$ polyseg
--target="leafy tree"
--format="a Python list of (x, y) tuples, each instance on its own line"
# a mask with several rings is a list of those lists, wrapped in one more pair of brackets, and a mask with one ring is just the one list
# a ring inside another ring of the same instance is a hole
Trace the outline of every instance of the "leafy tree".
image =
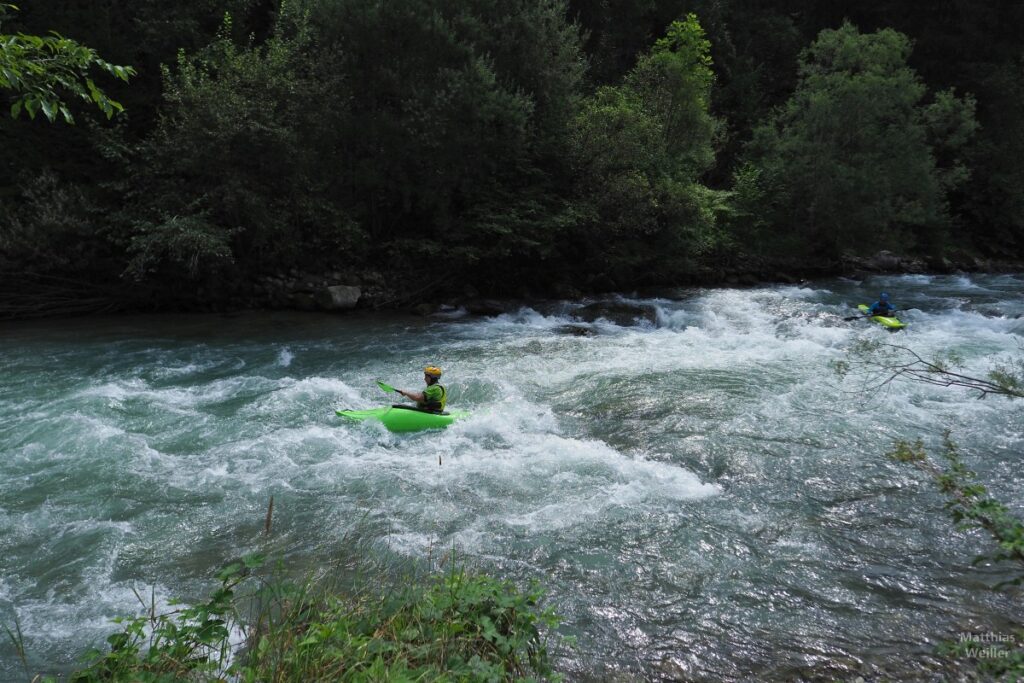
[(1024, 63), (1021, 58), (1019, 28), (1024, 22), (1024, 4), (1010, 0), (979, 3), (968, 0), (942, 0), (925, 4), (906, 0), (841, 0), (825, 3), (800, 0), (773, 4), (780, 11), (791, 11), (804, 35), (810, 36), (823, 27), (837, 26), (845, 17), (868, 31), (889, 27), (913, 37), (914, 49), (910, 62), (926, 83), (937, 89), (955, 87), (959, 93), (972, 92), (977, 98), (977, 118), (981, 129), (964, 153), (972, 176), (950, 199), (954, 222), (953, 244), (975, 253), (1013, 259), (1024, 255), (1024, 203), (1019, 189), (1024, 182), (1024, 96), (1020, 76)]
[(329, 202), (331, 177), (319, 171), (336, 163), (330, 143), (332, 136), (320, 111), (309, 108), (310, 103), (344, 103), (349, 94), (344, 81), (319, 71), (307, 52), (312, 49), (312, 37), (299, 16), (284, 14), (277, 33), (264, 46), (234, 44), (229, 14), (219, 39), (192, 57), (181, 52), (176, 68), (164, 68), (166, 105), (156, 132), (141, 146), (133, 164), (139, 171), (129, 190), (131, 200), (119, 215), (119, 238), (130, 257), (128, 272), (137, 278), (171, 272), (193, 279), (217, 275), (226, 268), (261, 269), (294, 264), (312, 247), (314, 260), (345, 256), (345, 248), (357, 244), (361, 236), (345, 213)]
[(664, 37), (657, 40), (649, 54), (641, 57), (625, 82), (626, 88), (636, 94), (645, 112), (661, 125), (662, 146), (677, 168), (676, 172), (691, 178), (697, 177), (711, 166), (714, 154), (712, 143), (717, 124), (709, 112), (711, 88), (714, 80), (710, 50), (711, 45), (695, 15), (690, 14), (684, 20), (672, 22)]
[(66, 250), (69, 244), (83, 245), (91, 232), (87, 215), (89, 206), (77, 187), (61, 184), (55, 174), (47, 172), (25, 183), (24, 193), (26, 201), (11, 210), (0, 212), (0, 272), (18, 269), (24, 274), (35, 271), (45, 272), (58, 269), (68, 273), (76, 268), (76, 261), (95, 258), (96, 254), (86, 249), (75, 255)]
[(726, 187), (739, 163), (744, 144), (749, 141), (755, 128), (766, 120), (774, 108), (784, 103), (791, 95), (796, 85), (796, 67), (798, 55), (808, 42), (801, 33), (792, 14), (775, 5), (766, 6), (762, 3), (714, 1), (707, 3), (713, 11), (714, 22), (708, 25), (716, 74), (716, 86), (713, 91), (712, 111), (724, 122), (715, 166), (708, 178), (714, 187)]
[(691, 13), (706, 18), (720, 2), (696, 0), (570, 0), (569, 13), (579, 21), (585, 32), (585, 48), (591, 66), (589, 72), (590, 80), (597, 86), (613, 85), (621, 82), (636, 64), (638, 58), (647, 53), (654, 42), (664, 34), (665, 27), (677, 19)]
[[(52, 170), (26, 171), (25, 151), (38, 154), (38, 146), (27, 142), (40, 133), (26, 135), (12, 136), (9, 144), (5, 138), (3, 158), (19, 182), (22, 202), (0, 202), (0, 280), (4, 294), (0, 298), (0, 315), (22, 317), (108, 310), (113, 306), (109, 291), (79, 276), (105, 259), (88, 216), (93, 205), (77, 186), (64, 184)], [(132, 67), (115, 65), (100, 58), (95, 50), (54, 32), (45, 37), (20, 32), (0, 35), (0, 90), (12, 93), (10, 113), (13, 120), (25, 113), (33, 121), (40, 112), (52, 123), (59, 119), (74, 125), (74, 100), (79, 99), (103, 112), (108, 119), (124, 110), (121, 104), (104, 93), (93, 81), (94, 71), (106, 72), (125, 82), (136, 73)], [(62, 154), (72, 156), (80, 149), (86, 131), (78, 131), (71, 141), (59, 147)], [(0, 2), (0, 28), (17, 7)], [(0, 136), (7, 138), (5, 128), (18, 125), (14, 120), (0, 121)], [(0, 166), (0, 199), (8, 193)]]
[(1005, 258), (1020, 258), (1024, 251), (1024, 177), (1024, 96), (1024, 84), (1020, 77), (1024, 64), (1024, 57), (1019, 56), (1002, 63), (977, 65), (984, 74), (980, 85), (985, 90), (979, 94), (979, 117), (983, 123), (981, 133), (966, 155), (971, 177), (963, 189), (961, 202), (964, 221), (972, 229), (961, 236), (960, 242), (979, 248), (984, 253)]
[[(108, 97), (94, 82), (89, 73), (94, 67), (126, 82), (136, 73), (132, 67), (115, 65), (101, 59), (93, 49), (58, 34), (44, 37), (20, 33), (13, 35), (0, 34), (0, 89), (13, 91), (14, 98), (10, 108), (11, 117), (17, 118), (24, 110), (32, 120), (41, 111), (51, 123), (60, 117), (69, 124), (74, 123), (74, 116), (63, 99), (69, 95), (93, 103), (109, 118), (123, 110), (122, 104)], [(18, 9), (13, 5), (0, 3), (0, 28), (9, 11)]]
[(339, 141), (344, 164), (339, 170), (342, 192), (356, 220), (365, 228), (380, 257), (399, 269), (421, 269), (436, 256), (444, 256), (444, 268), (430, 278), (469, 279), (483, 286), (507, 290), (544, 255), (560, 225), (566, 205), (558, 190), (566, 174), (566, 126), (573, 110), (583, 67), (576, 28), (566, 21), (563, 2), (544, 0), (478, 0), (455, 4), (429, 0), (374, 4), (308, 0), (311, 19), (337, 73), (345, 74), (357, 96), (352, 99)]
[(584, 232), (573, 247), (584, 254), (584, 267), (594, 272), (598, 284), (611, 288), (644, 279), (677, 276), (692, 267), (692, 258), (713, 249), (718, 241), (714, 216), (719, 207), (718, 197), (698, 183), (698, 178), (713, 162), (713, 140), (718, 125), (709, 112), (710, 92), (713, 79), (708, 42), (695, 15), (671, 24), (665, 37), (657, 41), (649, 53), (641, 58), (621, 86), (603, 87), (585, 101), (573, 127), (573, 158)]
[[(758, 191), (770, 202), (765, 209), (773, 226), (773, 239), (782, 251), (801, 255), (838, 256), (843, 250), (872, 251), (898, 243), (903, 249), (916, 245), (936, 246), (949, 222), (947, 191), (962, 182), (966, 174), (956, 156), (976, 128), (973, 99), (940, 92), (930, 104), (925, 103), (927, 89), (907, 63), (911, 47), (908, 37), (888, 29), (864, 35), (848, 22), (837, 30), (825, 30), (801, 56), (797, 91), (769, 122), (757, 129), (749, 150), (750, 163), (761, 171)], [(941, 168), (936, 159), (940, 153), (948, 161)]]
[(383, 259), (396, 269), (421, 268), (432, 257), (444, 256), (445, 267), (437, 273), (455, 282), (460, 276), (506, 288), (510, 279), (547, 253), (568, 207), (549, 179), (565, 174), (565, 131), (582, 68), (573, 27), (565, 22), (561, 3), (533, 0), (505, 3), (487, 0), (456, 6), (432, 0), (377, 4), (308, 1), (283, 6), (270, 38), (263, 44), (239, 43), (229, 23), (211, 46), (191, 55), (181, 54), (175, 67), (165, 69), (165, 106), (157, 129), (142, 146), (130, 192), (145, 202), (129, 202), (120, 219), (119, 239), (131, 256), (129, 271), (145, 278), (171, 269), (192, 279), (297, 265), (344, 264), (348, 268)]

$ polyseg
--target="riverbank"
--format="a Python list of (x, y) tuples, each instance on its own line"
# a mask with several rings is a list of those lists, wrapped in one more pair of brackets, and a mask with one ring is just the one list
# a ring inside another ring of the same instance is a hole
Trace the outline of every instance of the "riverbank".
[[(0, 304), (0, 320), (111, 313), (172, 312), (205, 312), (232, 313), (257, 310), (319, 311), (341, 313), (354, 310), (373, 311), (402, 311), (422, 316), (459, 309), (471, 315), (495, 316), (529, 302), (555, 299), (572, 300), (609, 295), (608, 289), (564, 281), (542, 286), (532, 282), (510, 287), (501, 292), (481, 292), (469, 284), (459, 285), (444, 279), (425, 283), (387, 276), (378, 271), (308, 271), (292, 268), (260, 276), (192, 286), (179, 284), (171, 291), (161, 291), (146, 285), (125, 288), (125, 283), (96, 284), (27, 277), (17, 286), (9, 286)], [(838, 261), (811, 265), (797, 261), (748, 258), (729, 265), (701, 268), (686, 280), (617, 290), (657, 292), (680, 287), (752, 287), (763, 284), (790, 284), (836, 276), (860, 279), (877, 275), (1024, 272), (1023, 262), (983, 258), (965, 253), (930, 259), (881, 251), (870, 257), (847, 255)]]
[[(406, 311), (420, 316), (461, 310), (471, 315), (492, 316), (513, 310), (527, 303), (552, 299), (577, 300), (610, 294), (607, 289), (582, 287), (566, 282), (546, 288), (525, 285), (500, 295), (489, 293), (485, 297), (470, 285), (457, 287), (441, 282), (410, 288), (389, 281), (376, 271), (346, 276), (337, 271), (314, 274), (293, 269), (255, 280), (233, 298), (213, 303), (197, 304), (199, 311), (261, 310), (342, 311), (357, 309)], [(1024, 272), (1024, 263), (989, 259), (962, 254), (954, 258), (927, 259), (881, 251), (870, 257), (846, 256), (840, 261), (811, 266), (793, 261), (746, 260), (743, 264), (702, 269), (684, 281), (642, 286), (639, 291), (661, 292), (680, 287), (752, 287), (765, 284), (795, 284), (810, 280), (839, 276), (861, 279), (877, 275)]]

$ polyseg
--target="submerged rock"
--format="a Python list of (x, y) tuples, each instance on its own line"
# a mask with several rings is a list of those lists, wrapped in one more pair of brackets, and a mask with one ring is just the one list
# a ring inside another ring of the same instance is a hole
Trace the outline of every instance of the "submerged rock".
[(603, 319), (619, 326), (631, 326), (646, 323), (653, 325), (657, 323), (657, 309), (653, 305), (622, 302), (597, 302), (583, 307), (574, 312), (574, 316), (584, 322), (594, 322), (599, 319)]
[(480, 316), (497, 316), (506, 312), (506, 308), (500, 301), (488, 299), (477, 299), (465, 302), (464, 307), (469, 314)]
[(555, 329), (555, 332), (566, 335), (591, 337), (596, 335), (596, 331), (591, 327), (587, 325), (577, 324), (566, 324)]

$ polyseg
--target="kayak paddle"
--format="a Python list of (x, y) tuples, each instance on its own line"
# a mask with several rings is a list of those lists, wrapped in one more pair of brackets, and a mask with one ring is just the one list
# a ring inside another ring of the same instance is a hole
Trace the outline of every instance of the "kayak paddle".
[(380, 389), (386, 392), (397, 392), (397, 389), (390, 386), (381, 381), (377, 380), (376, 383)]

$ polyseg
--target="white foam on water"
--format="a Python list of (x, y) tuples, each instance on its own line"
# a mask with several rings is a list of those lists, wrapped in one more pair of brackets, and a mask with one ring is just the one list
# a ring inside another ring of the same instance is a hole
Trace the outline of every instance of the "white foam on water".
[(98, 530), (116, 531), (119, 535), (127, 535), (136, 533), (133, 524), (129, 522), (106, 520), (96, 520), (90, 519), (86, 520), (75, 520), (64, 523), (57, 528), (57, 536), (66, 535), (76, 536), (85, 532), (90, 532)]
[[(611, 556), (595, 587), (603, 591), (630, 574), (619, 523), (679, 519), (688, 532), (726, 535), (757, 547), (767, 562), (808, 554), (808, 563), (834, 552), (839, 540), (814, 521), (817, 502), (868, 496), (883, 510), (913, 478), (896, 474), (882, 453), (895, 438), (923, 438), (933, 448), (947, 426), (975, 453), (1004, 458), (1019, 445), (1024, 419), (994, 399), (975, 401), (958, 391), (897, 381), (866, 403), (842, 392), (854, 389), (827, 368), (857, 339), (872, 339), (909, 346), (926, 357), (952, 348), (964, 357), (964, 372), (983, 375), (995, 359), (1012, 357), (1024, 332), (1019, 321), (978, 310), (972, 297), (1009, 306), (1022, 284), (1013, 279), (904, 277), (808, 286), (691, 290), (680, 299), (618, 297), (614, 302), (655, 307), (656, 325), (623, 325), (602, 321), (590, 326), (594, 336), (570, 336), (561, 330), (587, 301), (538, 306), (483, 320), (462, 316), (404, 325), (387, 322), (349, 339), (345, 320), (330, 341), (298, 339), (276, 331), (267, 341), (175, 347), (173, 339), (131, 351), (128, 364), (114, 351), (97, 372), (71, 370), (60, 390), (42, 400), (20, 389), (25, 412), (5, 396), (3, 437), (18, 447), (0, 446), (0, 548), (38, 547), (38, 556), (0, 557), (0, 598), (25, 613), (33, 637), (79, 646), (85, 638), (112, 632), (106, 617), (134, 611), (135, 600), (122, 577), (131, 570), (119, 551), (150, 552), (148, 542), (189, 567), (215, 566), (221, 547), (198, 549), (209, 533), (232, 546), (273, 494), (287, 542), (302, 547), (327, 540), (370, 510), (381, 527), (377, 541), (402, 554), (422, 558), (456, 548), (477, 557), (515, 564), (526, 574), (551, 571), (545, 559), (558, 552), (566, 563), (591, 549), (572, 545), (604, 538)], [(351, 423), (334, 416), (335, 408), (366, 408), (394, 401), (373, 384), (377, 377), (406, 388), (418, 388), (424, 361), (442, 363), (454, 407), (471, 413), (446, 430), (394, 435), (377, 423)], [(658, 576), (679, 575), (678, 558), (694, 554), (710, 571), (746, 566), (706, 537), (690, 548), (670, 534), (643, 541), (642, 554)], [(40, 538), (69, 543), (93, 536), (103, 540), (76, 559), (87, 569), (59, 592), (39, 593), (25, 567), (61, 553)], [(914, 305), (900, 315), (911, 325), (897, 335), (862, 321), (842, 322), (854, 303), (873, 299), (880, 285)], [(124, 517), (114, 517), (95, 501), (125, 501)], [(566, 590), (555, 576), (551, 586), (585, 603), (586, 591)], [(60, 362), (88, 364), (70, 346)], [(651, 606), (624, 602), (621, 609), (641, 612)]]
[(77, 393), (75, 397), (93, 397), (110, 399), (118, 402), (122, 401), (129, 396), (130, 392), (140, 390), (145, 387), (145, 383), (141, 380), (137, 379), (130, 379), (125, 381), (110, 382), (100, 385), (92, 386)]
[[(35, 539), (40, 552), (54, 552), (60, 549), (60, 590), (39, 585), (32, 577), (6, 576), (3, 582), (3, 597), (17, 617), (26, 642), (72, 642), (99, 646), (105, 637), (121, 628), (112, 622), (115, 617), (137, 614), (143, 610), (128, 582), (113, 580), (120, 548), (139, 535), (133, 523), (106, 519), (73, 519), (68, 516), (82, 514), (80, 509), (47, 501), (40, 508), (23, 514), (16, 526), (22, 530), (23, 537)], [(157, 611), (169, 611), (171, 607), (166, 597), (171, 595), (166, 588), (156, 585)], [(85, 563), (75, 551), (75, 545), (88, 542), (89, 561)], [(80, 581), (70, 582), (69, 571), (80, 575)]]
[(460, 306), (447, 310), (440, 310), (433, 313), (432, 316), (445, 319), (458, 319), (466, 317), (469, 314), (466, 308)]
[[(16, 598), (12, 601), (19, 620), (21, 630), (26, 640), (61, 641), (82, 642), (100, 646), (109, 634), (120, 631), (123, 627), (112, 621), (116, 618), (140, 614), (146, 610), (135, 595), (129, 583), (112, 583), (104, 577), (99, 582), (89, 581), (89, 593), (77, 596), (72, 600), (51, 593), (42, 598)], [(137, 588), (143, 597), (149, 599), (155, 589), (155, 608), (158, 613), (168, 613), (181, 607), (170, 604), (172, 595), (166, 587), (157, 584)]]
[[(602, 513), (611, 507), (659, 508), (665, 505), (716, 495), (720, 489), (679, 466), (622, 453), (600, 441), (563, 437), (551, 412), (520, 402), (502, 408), (492, 407), (459, 422), (441, 433), (407, 439), (400, 448), (376, 443), (377, 433), (360, 425), (347, 428), (368, 438), (359, 457), (366, 475), (374, 476), (382, 486), (400, 484), (403, 494), (390, 505), (407, 530), (398, 534), (396, 547), (409, 551), (423, 546), (423, 533), (455, 523), (459, 530), (438, 540), (443, 544), (458, 541), (461, 545), (473, 539), (482, 544), (473, 550), (488, 551), (488, 529), (498, 526), (521, 526), (536, 534), (570, 525), (598, 523)], [(453, 500), (454, 506), (437, 504)]]
[(175, 387), (161, 388), (153, 388), (146, 381), (139, 378), (132, 378), (125, 380), (119, 380), (88, 388), (74, 394), (69, 399), (80, 406), (83, 399), (100, 398), (118, 406), (132, 400), (154, 405), (174, 412), (186, 412), (197, 405), (203, 397), (193, 390)]
[(277, 381), (275, 391), (267, 397), (267, 401), (283, 403), (307, 400), (319, 400), (326, 399), (355, 402), (364, 400), (360, 391), (340, 379), (328, 377), (314, 376), (303, 378), (284, 378)]
[(144, 371), (154, 378), (162, 380), (172, 380), (181, 379), (191, 375), (197, 375), (214, 369), (221, 365), (221, 361), (214, 359), (208, 360), (198, 360), (194, 362), (187, 362), (181, 365), (175, 364), (175, 360), (164, 361), (166, 364), (152, 368), (147, 365), (140, 369)]
[(906, 274), (893, 277), (892, 280), (902, 286), (913, 285), (927, 285), (932, 281), (933, 276), (922, 274)]
[(218, 479), (228, 476), (229, 472), (227, 463), (222, 463), (216, 466), (203, 469), (201, 473), (201, 478), (207, 481), (211, 479)]
[[(812, 288), (801, 285), (783, 285), (769, 289), (767, 292), (761, 290), (760, 298), (769, 298), (780, 297), (784, 299), (819, 299), (832, 293), (829, 289), (821, 288)], [(730, 292), (737, 290), (723, 290)]]
[(414, 532), (403, 532), (398, 531), (388, 534), (386, 541), (387, 547), (396, 552), (411, 557), (426, 557), (432, 550), (436, 556), (440, 556), (445, 549), (443, 545), (439, 546), (436, 538), (430, 534)]

